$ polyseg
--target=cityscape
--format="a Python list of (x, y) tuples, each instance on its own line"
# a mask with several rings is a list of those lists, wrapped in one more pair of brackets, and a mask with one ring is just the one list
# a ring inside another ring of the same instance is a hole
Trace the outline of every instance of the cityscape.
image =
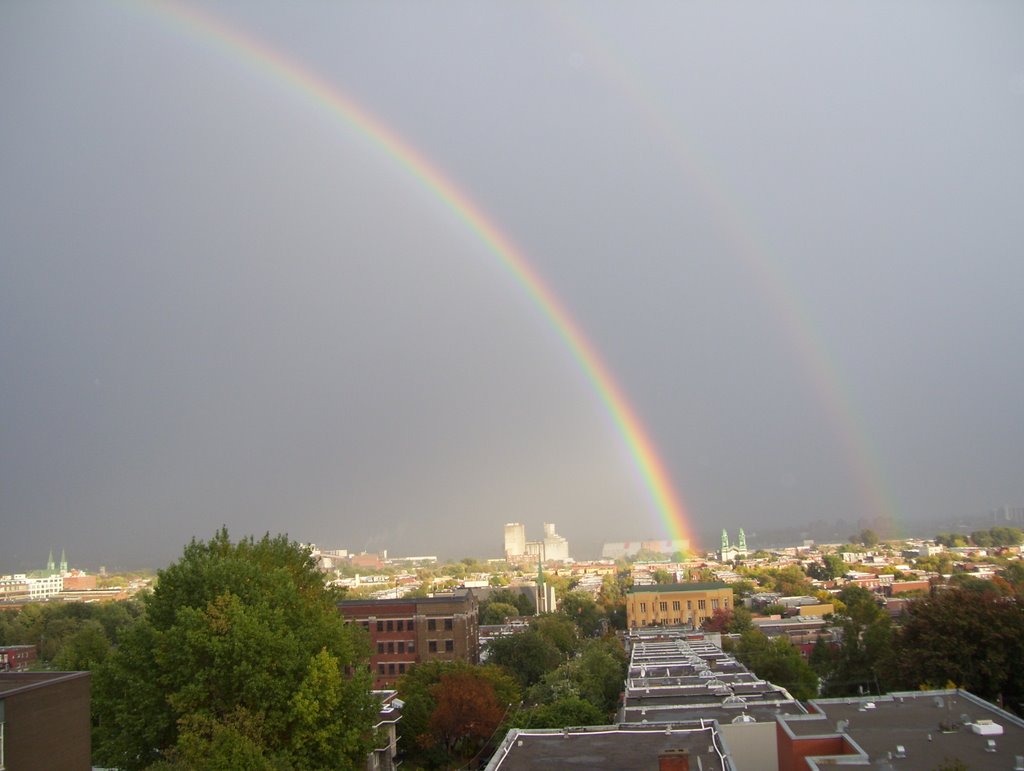
[[(285, 568), (322, 595), (323, 626), (343, 648), (333, 669), (338, 682), (363, 683), (362, 698), (350, 690), (342, 722), (352, 744), (326, 768), (569, 767), (581, 753), (594, 768), (810, 769), (829, 762), (926, 768), (1006, 768), (1024, 755), (1024, 680), (1015, 662), (1024, 654), (1024, 530), (1018, 528), (1024, 509), (1002, 507), (1000, 524), (966, 533), (937, 533), (930, 539), (881, 540), (870, 528), (851, 534), (847, 542), (763, 548), (748, 543), (745, 530), (722, 531), (718, 549), (700, 554), (687, 541), (657, 539), (605, 543), (600, 559), (577, 560), (555, 523), (545, 523), (536, 540), (519, 521), (494, 528), (503, 556), (444, 561), (433, 555), (395, 556), (290, 542), (284, 537), (232, 540), (224, 528), (208, 542), (193, 541), (174, 565), (132, 576), (85, 572), (51, 551), (41, 570), (0, 576), (0, 696), (5, 706), (5, 755), (8, 768), (150, 768), (161, 756), (185, 767), (257, 766), (277, 753), (269, 736), (221, 738), (179, 730), (176, 744), (139, 753), (137, 730), (121, 710), (123, 695), (110, 702), (111, 689), (130, 672), (130, 656), (152, 656), (161, 649), (136, 648), (136, 634), (157, 634), (161, 606), (182, 607), (184, 586), (209, 597), (209, 605), (190, 600), (210, 644), (249, 647), (239, 660), (205, 665), (250, 672), (253, 660), (282, 675), (256, 648), (279, 645), (241, 620), (215, 622), (217, 595), (250, 602), (272, 590), (267, 578)], [(58, 742), (40, 742), (32, 725), (46, 709), (67, 727)], [(167, 687), (160, 657), (134, 675), (157, 693)], [(218, 722), (235, 731), (230, 713), (248, 702), (240, 681)], [(293, 767), (323, 767), (324, 757), (290, 749)], [(294, 722), (296, 702), (285, 700), (285, 713)], [(282, 622), (263, 617), (268, 636)], [(176, 640), (178, 620), (161, 632)]]
[(1024, 259), (1024, 3), (687, 3), (550, 0), (540, 3), (414, 3), (247, 0), (85, 0), (0, 5), (0, 771), (648, 770), (675, 771), (821, 771), (827, 768), (1024, 771), (1024, 355)]

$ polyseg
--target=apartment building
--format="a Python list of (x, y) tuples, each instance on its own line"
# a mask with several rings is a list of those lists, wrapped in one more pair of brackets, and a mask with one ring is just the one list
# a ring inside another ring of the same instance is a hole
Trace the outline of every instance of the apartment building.
[(400, 676), (416, 663), (433, 660), (457, 660), (479, 663), (478, 602), (471, 592), (458, 595), (443, 595), (426, 598), (406, 598), (382, 600), (353, 600), (340, 602), (338, 608), (348, 621), (361, 624), (369, 633), (371, 644), (371, 665), (374, 676), (374, 689), (391, 688)]
[(733, 595), (731, 587), (726, 582), (692, 582), (680, 584), (659, 584), (643, 586), (633, 586), (628, 593), (626, 605), (628, 628), (651, 626), (686, 625), (699, 626), (713, 615), (715, 610), (727, 610), (732, 607)]

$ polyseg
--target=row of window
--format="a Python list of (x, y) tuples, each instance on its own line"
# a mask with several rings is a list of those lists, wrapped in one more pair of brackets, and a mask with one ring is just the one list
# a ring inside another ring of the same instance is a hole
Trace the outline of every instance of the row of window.
[[(416, 652), (415, 641), (391, 641), (387, 642), (379, 641), (377, 644), (377, 654), (403, 654), (407, 653), (412, 654)], [(438, 652), (439, 640), (428, 640), (428, 651), (432, 653)], [(454, 639), (443, 640), (445, 652), (454, 652)]]
[(401, 663), (391, 663), (387, 664), (381, 663), (378, 666), (378, 675), (382, 676), (386, 675), (405, 674), (407, 666), (412, 666), (412, 663), (399, 662)]
[[(697, 601), (699, 610), (707, 610), (707, 602), (704, 598)], [(668, 612), (668, 601), (661, 601), (658, 609), (662, 612)], [(711, 606), (713, 610), (719, 609), (720, 604), (718, 599), (711, 599)], [(681, 609), (681, 601), (672, 601), (672, 610), (677, 611)], [(647, 609), (647, 602), (640, 602), (640, 613), (646, 613)], [(686, 602), (687, 610), (693, 610), (693, 601), (687, 600)], [(728, 609), (728, 600), (723, 600), (724, 608)]]
[[(378, 632), (411, 631), (415, 631), (415, 623), (414, 619), (389, 619), (389, 620), (376, 620), (376, 629)], [(427, 627), (428, 631), (436, 631), (438, 627), (437, 623), (439, 619), (429, 618), (427, 621)], [(453, 618), (440, 619), (443, 623), (443, 630), (453, 630)], [(364, 621), (363, 625), (368, 628), (370, 621)]]
[(401, 641), (377, 642), (377, 650), (378, 654), (411, 653), (415, 653), (415, 641)]

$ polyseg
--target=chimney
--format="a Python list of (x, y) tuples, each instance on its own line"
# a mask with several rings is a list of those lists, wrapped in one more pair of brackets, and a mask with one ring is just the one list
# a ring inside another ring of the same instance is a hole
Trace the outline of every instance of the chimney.
[(659, 771), (690, 771), (689, 751), (685, 749), (668, 749), (659, 753), (658, 759), (659, 763)]

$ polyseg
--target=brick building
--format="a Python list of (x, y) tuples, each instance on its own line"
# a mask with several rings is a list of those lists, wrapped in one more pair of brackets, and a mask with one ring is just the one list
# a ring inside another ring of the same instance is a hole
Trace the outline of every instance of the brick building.
[(371, 640), (371, 666), (375, 677), (374, 688), (388, 688), (413, 665), (422, 661), (439, 660), (460, 660), (477, 664), (479, 659), (478, 602), (471, 593), (424, 598), (405, 598), (385, 600), (353, 600), (339, 602), (339, 609), (348, 621), (361, 624), (368, 632)]
[(697, 627), (711, 617), (716, 609), (727, 610), (732, 608), (733, 594), (731, 587), (726, 582), (693, 582), (689, 583), (635, 586), (630, 589), (626, 600), (627, 622), (629, 628), (649, 626), (689, 624)]
[(35, 645), (9, 645), (0, 647), (0, 672), (19, 672), (29, 670), (37, 659), (37, 649)]
[(50, 771), (88, 771), (91, 766), (90, 673), (14, 672), (0, 675), (0, 769), (46, 769)]

